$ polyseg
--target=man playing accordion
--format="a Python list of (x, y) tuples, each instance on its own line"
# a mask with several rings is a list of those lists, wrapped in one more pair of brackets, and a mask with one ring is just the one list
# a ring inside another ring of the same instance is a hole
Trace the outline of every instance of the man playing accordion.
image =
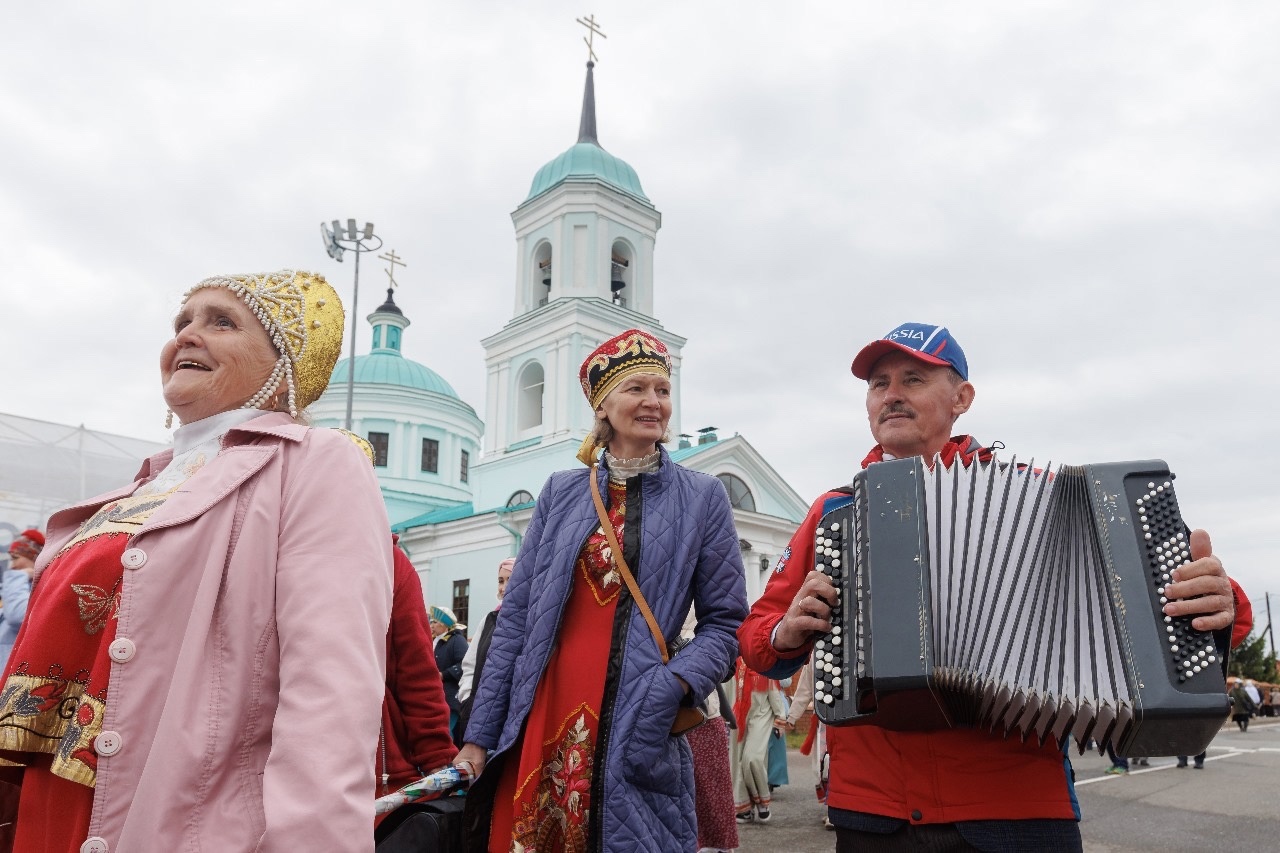
[[(837, 828), (836, 853), (857, 850), (1080, 850), (1079, 809), (1074, 792), (1072, 770), (1064, 749), (1050, 739), (1041, 746), (1034, 738), (1001, 737), (983, 730), (958, 728), (923, 731), (892, 731), (872, 724), (827, 729), (830, 756), (829, 818)], [(971, 436), (951, 434), (956, 419), (971, 407), (975, 394), (964, 353), (945, 327), (907, 322), (861, 350), (851, 365), (854, 376), (867, 381), (866, 407), (871, 432), (877, 443), (862, 462), (864, 468), (882, 461), (917, 456), (965, 465), (991, 460), (991, 452)], [(843, 497), (833, 490), (815, 501), (738, 633), (742, 656), (750, 667), (771, 678), (785, 678), (799, 670), (809, 656), (816, 636), (829, 631), (836, 590), (826, 575), (814, 570), (814, 533), (830, 501)], [(1170, 616), (1196, 615), (1191, 625), (1199, 631), (1230, 631), (1232, 647), (1245, 639), (1253, 623), (1249, 601), (1213, 554), (1208, 534), (1198, 529), (1191, 534), (1191, 562), (1174, 571), (1163, 612)]]

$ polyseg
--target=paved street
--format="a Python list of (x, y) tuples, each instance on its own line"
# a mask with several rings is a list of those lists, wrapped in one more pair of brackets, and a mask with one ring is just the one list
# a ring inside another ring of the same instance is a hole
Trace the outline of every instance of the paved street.
[[(1104, 776), (1108, 761), (1094, 753), (1072, 757), (1077, 775), (1077, 790), (1083, 814), (1082, 831), (1088, 853), (1111, 853), (1115, 851), (1181, 851), (1236, 850), (1263, 851), (1280, 849), (1280, 722), (1253, 721), (1247, 734), (1240, 734), (1234, 724), (1224, 727), (1210, 748), (1205, 770), (1177, 769), (1175, 758), (1153, 758), (1150, 767), (1135, 767), (1128, 776)], [(834, 834), (821, 828), (822, 810), (814, 798), (808, 759), (794, 750), (788, 755), (791, 784), (775, 791), (773, 818), (768, 824), (740, 826), (741, 853), (829, 853), (834, 850)]]

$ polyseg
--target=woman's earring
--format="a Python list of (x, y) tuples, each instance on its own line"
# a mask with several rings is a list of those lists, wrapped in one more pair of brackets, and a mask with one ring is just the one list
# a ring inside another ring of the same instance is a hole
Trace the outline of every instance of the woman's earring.
[(167, 410), (167, 415), (165, 421), (165, 428), (168, 429), (172, 428), (174, 414), (171, 410)]

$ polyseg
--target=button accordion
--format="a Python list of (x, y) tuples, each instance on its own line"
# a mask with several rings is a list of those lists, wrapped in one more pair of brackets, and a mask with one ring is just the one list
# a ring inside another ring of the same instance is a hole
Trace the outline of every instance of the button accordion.
[(1190, 562), (1189, 543), (1167, 467), (1160, 460), (1057, 468), (1051, 472), (997, 462), (927, 466), (918, 458), (877, 463), (856, 476), (846, 498), (831, 500), (816, 530), (815, 567), (828, 575), (840, 594), (829, 633), (818, 637), (814, 649), (815, 708), (818, 718), (829, 725), (868, 723), (888, 729), (911, 730), (966, 726), (1062, 744), (1111, 743), (1121, 755), (1197, 755), (1212, 739), (1230, 709), (1225, 691), (1225, 651), (1216, 648), (1212, 634), (1193, 629), (1190, 617), (1168, 617), (1161, 612), (1172, 569)]

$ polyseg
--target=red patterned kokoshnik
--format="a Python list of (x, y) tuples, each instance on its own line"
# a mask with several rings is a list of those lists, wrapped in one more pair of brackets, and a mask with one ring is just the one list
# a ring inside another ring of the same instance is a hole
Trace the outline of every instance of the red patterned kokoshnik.
[(651, 334), (638, 329), (629, 329), (603, 343), (587, 357), (580, 368), (580, 380), (584, 393), (593, 409), (597, 408), (608, 394), (626, 377), (636, 373), (661, 373), (669, 377), (671, 373), (672, 362), (666, 346)]

